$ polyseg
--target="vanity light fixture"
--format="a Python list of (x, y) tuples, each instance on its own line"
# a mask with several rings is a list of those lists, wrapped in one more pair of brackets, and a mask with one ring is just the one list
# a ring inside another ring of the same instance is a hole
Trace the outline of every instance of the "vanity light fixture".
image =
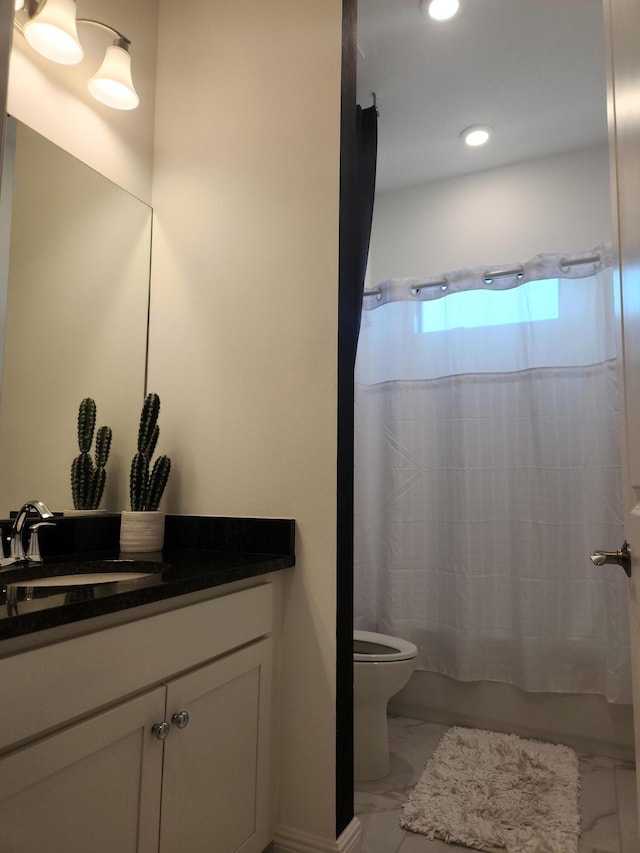
[(478, 147), (487, 143), (491, 137), (492, 133), (492, 128), (487, 125), (474, 125), (467, 128), (461, 132), (460, 137), (465, 143), (467, 145), (471, 147)]
[[(130, 41), (122, 33), (110, 26), (93, 19), (76, 18), (76, 0), (25, 0), (28, 19), (22, 26), (14, 19), (17, 28), (22, 31), (27, 41), (38, 53), (56, 63), (69, 65), (79, 63), (85, 55), (77, 35), (77, 24), (91, 25), (107, 31), (115, 37), (113, 42), (107, 49), (101, 66), (88, 82), (88, 90), (95, 99), (112, 108), (130, 111), (138, 106), (139, 98), (135, 90), (131, 73)], [(17, 12), (19, 2), (25, 5), (24, 0), (15, 0)]]
[(128, 49), (131, 42), (127, 38), (111, 28), (96, 21), (84, 21), (80, 18), (79, 22), (92, 23), (112, 31), (116, 36), (113, 44), (107, 47), (104, 59), (96, 74), (88, 81), (88, 90), (94, 98), (108, 106), (116, 109), (127, 110), (135, 109), (139, 103), (139, 98), (135, 90), (131, 73), (131, 57)]
[(436, 21), (445, 21), (451, 19), (458, 13), (460, 5), (459, 0), (420, 0), (421, 10), (431, 18)]
[(44, 0), (33, 14), (29, 11), (29, 18), (25, 24), (23, 31), (25, 38), (32, 48), (46, 58), (59, 64), (70, 65), (79, 63), (83, 58), (84, 52), (78, 38), (76, 23), (76, 13), (75, 0)]

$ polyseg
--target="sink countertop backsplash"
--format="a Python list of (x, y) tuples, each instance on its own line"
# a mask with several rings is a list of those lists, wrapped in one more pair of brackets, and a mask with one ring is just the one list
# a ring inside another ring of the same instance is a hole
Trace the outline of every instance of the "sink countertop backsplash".
[[(295, 566), (295, 521), (288, 519), (268, 519), (167, 515), (164, 548), (161, 554), (128, 555), (119, 553), (120, 514), (106, 514), (97, 516), (76, 516), (56, 518), (56, 527), (41, 530), (41, 548), (45, 563), (34, 566), (11, 568), (0, 573), (0, 641), (163, 600)], [(94, 584), (28, 587), (28, 579), (91, 571), (91, 562), (132, 558), (136, 560), (135, 571), (141, 571), (140, 563), (149, 562), (150, 573), (144, 577)], [(21, 594), (8, 594), (8, 586), (12, 583), (19, 584)], [(8, 533), (12, 521), (0, 521), (3, 535)], [(39, 521), (35, 516), (29, 523)]]

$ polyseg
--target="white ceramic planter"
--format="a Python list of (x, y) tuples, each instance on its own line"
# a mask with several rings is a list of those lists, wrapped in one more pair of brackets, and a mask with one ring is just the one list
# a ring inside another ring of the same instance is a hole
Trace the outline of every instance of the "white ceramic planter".
[(121, 511), (120, 550), (126, 552), (154, 552), (161, 551), (163, 547), (165, 523), (165, 513), (160, 511), (151, 512), (143, 511)]

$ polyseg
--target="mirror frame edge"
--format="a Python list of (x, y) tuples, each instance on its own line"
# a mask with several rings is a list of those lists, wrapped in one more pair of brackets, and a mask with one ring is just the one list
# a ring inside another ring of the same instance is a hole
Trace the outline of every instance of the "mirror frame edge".
[(9, 65), (9, 59), (12, 45), (13, 23), (13, 11), (9, 3), (0, 4), (0, 175), (1, 173), (6, 130), (7, 104)]

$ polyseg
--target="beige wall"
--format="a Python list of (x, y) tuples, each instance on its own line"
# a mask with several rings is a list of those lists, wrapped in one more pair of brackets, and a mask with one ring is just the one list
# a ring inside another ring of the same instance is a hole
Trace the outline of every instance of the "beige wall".
[(284, 583), (281, 713), (280, 808), (278, 825), (326, 839), (334, 837), (335, 663), (336, 414), (341, 4), (338, 0), (279, 0), (249, 5), (232, 0), (198, 0), (187, 9), (178, 0), (161, 0), (160, 7), (153, 206), (154, 220), (149, 388), (161, 396), (162, 449), (173, 457), (174, 468), (165, 504), (173, 512), (294, 517), (297, 522), (297, 564)]
[(388, 278), (434, 276), (465, 267), (508, 264), (523, 261), (539, 253), (581, 252), (611, 238), (611, 223), (608, 148), (603, 145), (501, 167), (466, 176), (416, 186), (406, 189), (381, 193), (376, 197), (369, 268), (372, 286)]
[(118, 111), (102, 105), (89, 95), (86, 84), (101, 64), (105, 49), (113, 40), (109, 33), (87, 25), (78, 25), (78, 33), (86, 54), (83, 61), (75, 66), (62, 66), (45, 59), (30, 48), (21, 34), (14, 28), (9, 73), (8, 112), (146, 202), (150, 202), (151, 195), (157, 22), (157, 0), (93, 0), (89, 3), (78, 2), (78, 17), (97, 19), (119, 30), (131, 40), (132, 74), (141, 105), (134, 111)]
[(341, 0), (274, 0), (267, 4), (246, 4), (231, 0), (198, 0), (188, 7), (177, 0), (160, 0), (155, 136), (148, 130), (154, 107), (151, 95), (154, 47), (144, 41), (155, 33), (155, 12), (145, 21), (150, 1), (95, 0), (90, 15), (112, 21), (132, 38), (135, 69), (143, 48), (145, 73), (135, 75), (142, 103), (139, 111), (118, 114), (96, 104), (84, 94), (85, 73), (28, 56), (17, 35), (11, 65), (10, 112), (155, 206), (148, 388), (162, 397), (160, 450), (172, 455), (174, 467), (164, 505), (169, 512), (292, 517), (297, 520), (297, 566), (275, 579), (282, 592), (278, 630), (282, 638), (279, 748), (274, 757), (280, 780), (277, 828), (284, 837), (303, 837), (319, 849), (332, 849), (335, 823), (336, 404), (341, 16)]

